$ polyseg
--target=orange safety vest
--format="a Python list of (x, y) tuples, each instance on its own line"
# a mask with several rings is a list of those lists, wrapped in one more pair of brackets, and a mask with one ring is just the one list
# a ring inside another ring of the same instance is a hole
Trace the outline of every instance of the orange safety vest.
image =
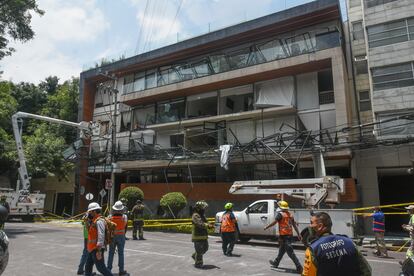
[(235, 232), (236, 230), (236, 221), (235, 219), (231, 219), (230, 213), (225, 213), (222, 218), (221, 225), (221, 232)]
[(99, 214), (93, 221), (90, 225), (88, 233), (88, 239), (87, 248), (88, 252), (91, 252), (97, 248), (97, 243), (98, 235), (97, 226), (96, 224), (97, 220), (101, 218), (101, 217)]
[(116, 235), (123, 235), (125, 234), (125, 230), (126, 222), (125, 223), (123, 215), (112, 215), (111, 220), (113, 222), (117, 225), (116, 226), (114, 233)]
[(293, 235), (292, 224), (293, 217), (291, 215), (288, 211), (283, 211), (279, 213), (282, 215), (282, 216), (281, 220), (277, 223), (279, 223), (279, 235)]

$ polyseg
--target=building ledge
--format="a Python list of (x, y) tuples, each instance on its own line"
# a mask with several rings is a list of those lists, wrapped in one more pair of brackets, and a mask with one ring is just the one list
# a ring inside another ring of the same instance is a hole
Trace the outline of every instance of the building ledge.
[(223, 121), (232, 121), (248, 119), (262, 118), (266, 118), (273, 117), (276, 115), (280, 115), (295, 114), (297, 110), (292, 106), (283, 106), (279, 107), (273, 107), (264, 109), (228, 114), (213, 116), (190, 119), (179, 121), (167, 123), (148, 125), (147, 128), (156, 130), (159, 129), (171, 129), (169, 128), (177, 129), (178, 126), (185, 127), (201, 125), (205, 122), (209, 122), (213, 123)]

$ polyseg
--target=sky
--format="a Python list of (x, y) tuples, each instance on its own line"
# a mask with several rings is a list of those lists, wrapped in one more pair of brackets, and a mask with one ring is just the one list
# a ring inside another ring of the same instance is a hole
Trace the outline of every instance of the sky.
[(12, 55), (0, 60), (0, 71), (4, 71), (1, 78), (15, 82), (27, 82), (38, 83), (49, 76), (58, 76), (61, 82), (74, 77), (78, 77), (82, 71), (92, 67), (103, 59), (109, 60), (118, 59), (122, 56), (128, 57), (145, 52), (215, 30), (306, 3), (312, 0), (158, 0), (37, 0), (38, 6), (46, 12), (43, 16), (33, 15), (31, 26), (35, 32), (34, 39), (25, 43), (13, 42), (9, 45), (17, 49)]

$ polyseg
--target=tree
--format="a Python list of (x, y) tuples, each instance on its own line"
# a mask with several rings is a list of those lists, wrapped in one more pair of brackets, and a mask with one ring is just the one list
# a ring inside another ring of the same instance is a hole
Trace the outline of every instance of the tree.
[(11, 94), (16, 100), (18, 104), (17, 109), (19, 111), (23, 111), (28, 113), (39, 114), (42, 109), (47, 102), (47, 94), (34, 84), (22, 82), (18, 84), (13, 85)]
[(30, 25), (32, 17), (30, 12), (34, 12), (40, 15), (44, 15), (44, 11), (38, 8), (36, 0), (2, 0), (0, 6), (0, 60), (4, 57), (11, 54), (14, 50), (14, 48), (8, 46), (10, 40), (5, 37), (9, 37), (14, 40), (18, 40), (22, 42), (26, 42), (34, 37), (34, 33), (35, 34)]
[(172, 192), (165, 194), (160, 200), (160, 205), (163, 209), (164, 213), (167, 217), (172, 217), (176, 218), (177, 217), (179, 212), (187, 205), (187, 201), (184, 195), (180, 192)]
[(41, 89), (49, 95), (51, 95), (55, 94), (59, 87), (59, 78), (56, 76), (48, 76), (44, 81), (40, 82), (39, 87)]
[(24, 147), (27, 161), (28, 171), (34, 177), (42, 177), (48, 174), (55, 174), (59, 180), (63, 179), (67, 179), (68, 175), (73, 169), (73, 164), (65, 161), (62, 154), (64, 149), (67, 147), (64, 138), (56, 135), (55, 125), (51, 125), (47, 123), (43, 123), (38, 125), (34, 131), (33, 135), (23, 137), (25, 138)]
[[(43, 115), (51, 117), (69, 121), (76, 122), (78, 118), (79, 88), (79, 78), (72, 78), (71, 80), (65, 81), (62, 85), (58, 86), (57, 90), (53, 93), (49, 94), (47, 98), (47, 102), (41, 112)], [(64, 127), (60, 127), (58, 134), (61, 136), (64, 136), (66, 143), (72, 143), (76, 138), (77, 133), (77, 129)]]
[(137, 187), (130, 186), (123, 189), (119, 194), (118, 198), (119, 200), (123, 198), (125, 198), (127, 201), (127, 206), (129, 210), (132, 210), (133, 206), (135, 205), (137, 200), (143, 200), (144, 198), (144, 194), (142, 190)]
[(11, 117), (16, 111), (17, 101), (11, 96), (12, 84), (6, 81), (2, 81), (0, 84), (0, 175), (14, 168), (16, 154), (15, 149), (15, 144), (12, 135), (11, 121)]

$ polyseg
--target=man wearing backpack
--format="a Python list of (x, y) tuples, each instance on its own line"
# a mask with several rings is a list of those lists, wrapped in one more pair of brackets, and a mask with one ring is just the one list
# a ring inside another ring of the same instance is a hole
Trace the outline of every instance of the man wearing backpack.
[(101, 215), (101, 208), (99, 204), (95, 202), (89, 204), (87, 212), (88, 212), (88, 217), (91, 221), (88, 231), (88, 242), (87, 246), (88, 254), (85, 266), (85, 276), (92, 276), (93, 265), (95, 264), (97, 269), (102, 275), (107, 276), (114, 276), (108, 269), (105, 265), (103, 252), (105, 247), (105, 237), (107, 225), (105, 219)]
[(125, 236), (125, 227), (127, 223), (127, 217), (124, 213), (124, 207), (122, 201), (117, 201), (112, 208), (112, 214), (109, 218), (112, 222), (116, 224), (116, 228), (114, 233), (114, 237), (109, 247), (108, 263), (107, 266), (109, 270), (112, 270), (113, 259), (115, 251), (116, 246), (118, 253), (118, 259), (119, 275), (127, 275), (127, 273), (124, 269), (124, 258)]

